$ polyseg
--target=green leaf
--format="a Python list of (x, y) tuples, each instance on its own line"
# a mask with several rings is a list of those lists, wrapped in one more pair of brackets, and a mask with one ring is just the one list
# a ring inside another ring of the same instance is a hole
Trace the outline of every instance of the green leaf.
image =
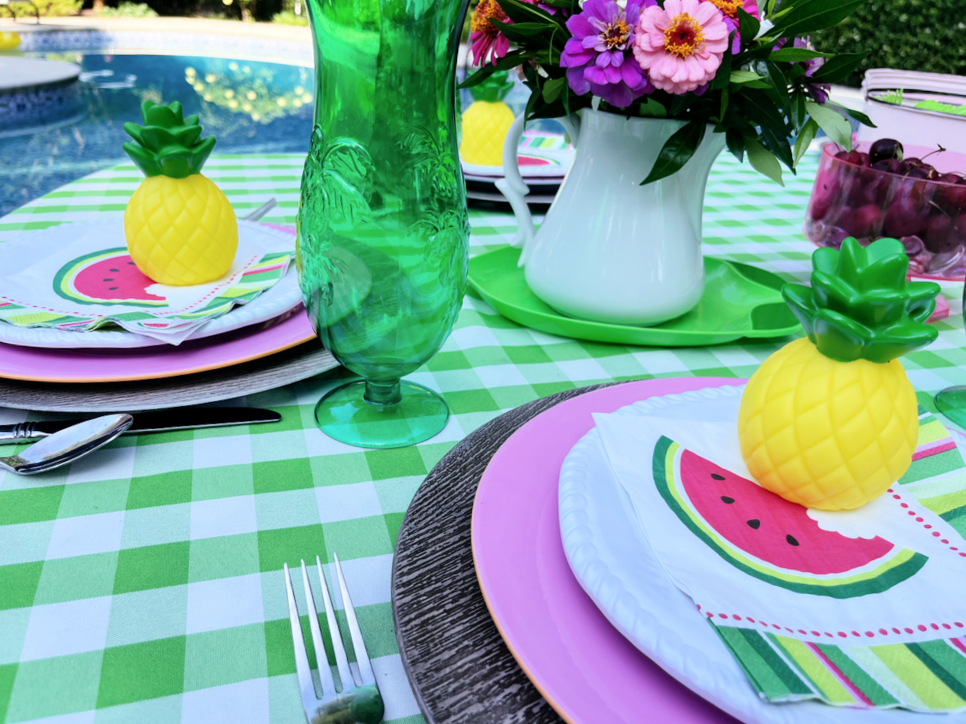
[(733, 56), (729, 51), (723, 55), (721, 64), (716, 73), (709, 86), (710, 90), (718, 90), (727, 88), (730, 81), (730, 77), (731, 73)]
[(733, 84), (743, 84), (762, 79), (762, 76), (755, 72), (742, 70), (732, 70), (730, 75), (729, 82)]
[(748, 43), (752, 42), (760, 31), (760, 22), (741, 7), (739, 5), (738, 10), (739, 30), (742, 41)]
[(484, 82), (494, 73), (501, 70), (510, 70), (524, 64), (527, 59), (531, 58), (534, 54), (528, 51), (517, 50), (509, 52), (504, 57), (500, 58), (494, 63), (486, 64), (470, 76), (459, 85), (459, 88), (470, 88), (478, 85)]
[(507, 23), (491, 20), (491, 24), (510, 40), (522, 44), (530, 42), (535, 38), (539, 38), (542, 35), (550, 36), (554, 31), (555, 27), (536, 23)]
[(790, 109), (790, 102), (788, 86), (788, 81), (780, 67), (776, 64), (765, 61), (758, 61), (756, 65), (757, 71), (765, 78), (768, 83), (767, 94), (783, 112), (788, 113)]
[(647, 98), (644, 102), (640, 104), (640, 115), (644, 117), (667, 118), (667, 110), (663, 104), (652, 98)]
[(835, 56), (831, 53), (826, 53), (804, 48), (783, 48), (771, 52), (767, 59), (774, 62), (801, 62), (816, 58), (827, 58)]
[(723, 121), (728, 107), (730, 95), (728, 90), (726, 87), (721, 93), (721, 99), (719, 113), (718, 117), (720, 121)]
[(807, 35), (812, 32), (825, 29), (837, 24), (850, 16), (855, 9), (864, 4), (868, 0), (809, 0), (792, 4), (784, 3), (781, 11), (772, 17), (775, 23), (773, 28), (768, 31), (768, 36), (777, 38), (784, 37), (788, 38)]
[(853, 53), (843, 53), (835, 55), (813, 74), (812, 78), (813, 82), (828, 83), (838, 83), (844, 81), (853, 73), (868, 54), (868, 51)]
[(872, 128), (876, 127), (867, 115), (863, 113), (828, 100), (825, 105), (829, 105), (839, 109), (844, 112), (857, 121), (862, 124)]
[(567, 82), (566, 78), (556, 78), (548, 81), (544, 83), (542, 91), (543, 98), (547, 103), (551, 103), (557, 99), (560, 95)]
[(794, 173), (794, 166), (795, 164), (791, 147), (790, 148), (788, 137), (783, 133), (779, 134), (769, 127), (761, 127), (761, 135), (764, 141), (764, 146)]
[(817, 122), (811, 117), (804, 125), (796, 139), (794, 150), (794, 164), (796, 167), (808, 148), (810, 143), (815, 137), (819, 128)]
[(851, 150), (852, 126), (841, 114), (831, 108), (812, 101), (806, 101), (806, 108), (809, 114), (826, 134), (835, 142), (847, 150)]
[(798, 87), (791, 97), (790, 118), (793, 128), (799, 129), (803, 126), (807, 119), (807, 113), (805, 105), (807, 98), (804, 92)]
[(729, 151), (739, 162), (743, 162), (744, 156), (745, 145), (743, 136), (739, 130), (735, 128), (731, 128), (726, 131), (726, 144)]
[(739, 96), (741, 108), (749, 121), (755, 125), (771, 127), (776, 132), (786, 132), (786, 123), (785, 118), (768, 95), (759, 91), (745, 88)]
[(744, 140), (749, 162), (755, 170), (783, 186), (782, 173), (781, 166), (777, 158), (769, 151), (756, 139), (747, 136)]
[(653, 167), (645, 180), (641, 182), (642, 186), (667, 177), (681, 169), (688, 162), (695, 152), (703, 139), (706, 129), (706, 125), (703, 121), (695, 120), (688, 123), (673, 134), (663, 146)]
[(537, 23), (547, 27), (552, 27), (555, 25), (562, 25), (562, 21), (558, 20), (553, 16), (537, 6), (515, 0), (498, 0), (499, 4), (509, 19), (517, 23)]

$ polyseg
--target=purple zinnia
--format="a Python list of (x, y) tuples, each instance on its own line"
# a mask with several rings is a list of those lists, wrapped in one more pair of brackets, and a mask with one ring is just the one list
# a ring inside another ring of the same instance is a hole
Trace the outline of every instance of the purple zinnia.
[[(580, 13), (569, 18), (566, 24), (573, 37), (568, 40), (561, 58), (561, 66), (567, 68), (568, 85), (576, 93), (581, 95), (591, 92), (613, 106), (620, 108), (627, 107), (636, 99), (653, 90), (648, 78), (631, 52), (635, 37), (633, 29), (638, 23), (642, 4), (634, 0), (629, 0), (625, 9), (620, 8), (614, 0), (586, 0)], [(644, 0), (643, 6), (656, 5), (656, 0)]]
[[(826, 103), (830, 89), (830, 85), (811, 82), (807, 82), (804, 87), (807, 94), (816, 102), (820, 104)], [(825, 63), (825, 58), (818, 57), (801, 62), (806, 70), (805, 76), (810, 79)], [(811, 49), (810, 38), (795, 38), (793, 47), (798, 48)]]

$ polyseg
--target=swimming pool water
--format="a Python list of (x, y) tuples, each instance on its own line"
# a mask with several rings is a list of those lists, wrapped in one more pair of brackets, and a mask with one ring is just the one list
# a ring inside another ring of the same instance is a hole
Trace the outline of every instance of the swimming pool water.
[(0, 216), (75, 179), (128, 160), (121, 145), (131, 139), (123, 130), (124, 121), (142, 123), (140, 105), (145, 100), (169, 103), (175, 100), (182, 102), (185, 115), (198, 114), (205, 136), (214, 135), (217, 139), (215, 153), (307, 153), (311, 131), (314, 87), (313, 69), (274, 63), (185, 56), (58, 53), (39, 56), (76, 63), (82, 67), (83, 90), (80, 114), (55, 124), (32, 129), (0, 128)]

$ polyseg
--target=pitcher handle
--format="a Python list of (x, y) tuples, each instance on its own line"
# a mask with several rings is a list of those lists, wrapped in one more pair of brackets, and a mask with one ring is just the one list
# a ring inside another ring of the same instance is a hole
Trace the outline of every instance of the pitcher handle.
[[(508, 201), (518, 224), (517, 232), (510, 245), (522, 249), (518, 265), (522, 267), (526, 263), (528, 248), (535, 235), (535, 230), (532, 215), (525, 199), (530, 190), (523, 180), (518, 163), (518, 148), (525, 126), (525, 112), (516, 117), (507, 134), (503, 150), (503, 162), (504, 178), (496, 181), (495, 185)], [(579, 134), (579, 117), (575, 114), (557, 119), (564, 127), (570, 136), (572, 144), (576, 147)]]

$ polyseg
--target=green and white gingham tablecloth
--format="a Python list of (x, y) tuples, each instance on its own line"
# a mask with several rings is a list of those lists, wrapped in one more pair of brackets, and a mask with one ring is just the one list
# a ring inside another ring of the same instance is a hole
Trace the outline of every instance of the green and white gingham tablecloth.
[[(496, 314), (487, 304), (468, 296), (455, 329), (441, 352), (411, 378), (443, 393), (454, 414), (444, 432), (419, 447), (368, 452), (330, 440), (313, 425), (313, 406), (322, 394), (342, 378), (339, 373), (253, 396), (241, 402), (282, 412), (282, 424), (128, 437), (72, 466), (38, 478), (0, 474), (0, 722), (42, 721), (63, 724), (154, 722), (303, 724), (281, 573), (282, 564), (340, 555), (386, 706), (386, 720), (398, 724), (422, 722), (397, 649), (390, 609), (390, 572), (395, 541), (408, 503), (427, 473), (444, 454), (474, 429), (511, 408), (558, 391), (599, 382), (667, 376), (747, 376), (786, 339), (693, 349), (634, 348), (564, 339), (522, 328)], [(789, 279), (806, 279), (812, 247), (801, 235), (804, 210), (816, 169), (817, 154), (811, 155), (783, 190), (723, 153), (714, 168), (707, 191), (704, 227), (705, 253), (765, 267)], [(119, 216), (142, 176), (126, 163), (75, 182), (0, 219), (0, 242), (51, 225)], [(205, 167), (242, 215), (273, 195), (281, 202), (267, 221), (295, 223), (301, 156), (214, 157)], [(966, 383), (966, 342), (957, 285), (945, 285), (954, 316), (938, 324), (941, 338), (929, 348), (902, 360), (916, 389), (931, 394), (948, 385)], [(509, 215), (473, 212), (472, 254), (507, 244), (516, 227)], [(26, 413), (0, 408), (0, 422), (24, 421)]]

